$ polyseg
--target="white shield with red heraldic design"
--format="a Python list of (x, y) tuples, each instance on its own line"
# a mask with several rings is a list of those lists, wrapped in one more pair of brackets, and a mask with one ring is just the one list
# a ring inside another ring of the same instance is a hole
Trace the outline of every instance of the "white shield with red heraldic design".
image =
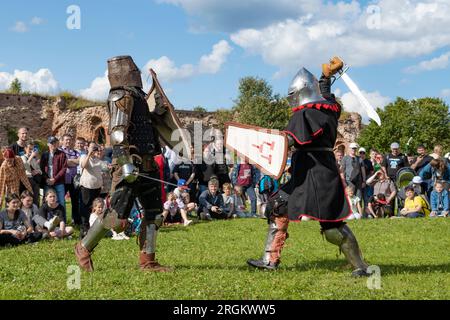
[(252, 164), (258, 167), (262, 172), (275, 178), (279, 179), (283, 173), (286, 164), (288, 145), (287, 136), (279, 130), (263, 128), (255, 126), (236, 123), (232, 122), (225, 123), (225, 144), (227, 148), (236, 152), (241, 158), (245, 158)]

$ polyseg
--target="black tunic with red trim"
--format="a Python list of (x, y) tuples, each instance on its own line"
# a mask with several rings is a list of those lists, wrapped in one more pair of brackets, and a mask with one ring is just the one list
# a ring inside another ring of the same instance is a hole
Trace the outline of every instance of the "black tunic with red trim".
[(302, 216), (307, 216), (313, 219), (326, 222), (343, 221), (350, 213), (351, 209), (344, 193), (344, 189), (336, 163), (333, 151), (308, 151), (308, 149), (327, 148), (333, 148), (337, 137), (337, 129), (341, 108), (337, 102), (324, 100), (299, 106), (293, 109), (294, 113), (287, 127), (284, 132), (291, 136), (295, 141), (296, 150), (292, 157), (292, 173), (291, 180), (285, 185), (280, 188), (290, 195), (288, 202), (288, 215), (291, 220), (297, 220)]

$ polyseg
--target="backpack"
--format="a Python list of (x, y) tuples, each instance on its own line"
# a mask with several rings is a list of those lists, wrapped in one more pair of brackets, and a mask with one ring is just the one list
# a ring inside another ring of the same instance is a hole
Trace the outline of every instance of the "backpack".
[(271, 193), (275, 190), (276, 186), (276, 182), (270, 176), (266, 175), (265, 174), (261, 180), (260, 179), (259, 186), (259, 193), (262, 194), (267, 193)]
[(420, 199), (421, 199), (422, 207), (422, 211), (427, 218), (430, 214), (431, 210), (431, 206), (429, 202), (424, 195), (419, 195)]

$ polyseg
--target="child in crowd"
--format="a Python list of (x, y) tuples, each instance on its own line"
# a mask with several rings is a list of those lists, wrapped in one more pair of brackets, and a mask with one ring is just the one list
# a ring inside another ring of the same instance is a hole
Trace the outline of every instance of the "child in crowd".
[(23, 211), (34, 228), (36, 228), (36, 222), (32, 219), (36, 216), (39, 216), (39, 209), (37, 205), (33, 202), (34, 200), (33, 195), (27, 190), (26, 190), (21, 193), (21, 210)]
[(227, 214), (228, 218), (232, 217), (234, 213), (234, 199), (232, 193), (232, 187), (230, 183), (224, 183), (223, 187), (223, 191), (224, 193), (222, 194), (224, 206), (224, 212)]
[(441, 181), (437, 181), (434, 185), (434, 189), (431, 193), (430, 198), (431, 206), (431, 210), (430, 217), (438, 217), (436, 216), (444, 217), (449, 216), (449, 206), (450, 208), (449, 192), (444, 188), (445, 184)]
[[(97, 197), (99, 198), (94, 199), (92, 206), (92, 210), (90, 215), (89, 222), (90, 227), (93, 227), (92, 226), (97, 219), (103, 219), (103, 216), (105, 204), (103, 198)], [(124, 232), (118, 233), (111, 229), (106, 235), (106, 237), (110, 237), (114, 240), (128, 240), (129, 238), (130, 237), (126, 236)]]
[(188, 217), (191, 216), (195, 216), (195, 214), (198, 208), (196, 203), (190, 201), (190, 194), (187, 192), (183, 192), (181, 195), (181, 199), (185, 206), (185, 208)]
[(347, 186), (345, 190), (349, 202), (351, 206), (351, 214), (347, 219), (347, 220), (360, 219), (362, 218), (362, 211), (361, 202), (360, 204), (361, 199), (357, 196), (355, 194), (355, 190), (353, 186)]
[(233, 196), (234, 202), (235, 211), (234, 212), (235, 217), (243, 218), (252, 217), (251, 213), (247, 213), (246, 210), (247, 209), (245, 196), (244, 195), (243, 190), (241, 186), (236, 186), (235, 185), (234, 190), (235, 191)]
[(20, 199), (18, 195), (14, 194), (6, 195), (5, 202), (6, 200), (6, 209), (0, 212), (0, 246), (13, 245), (17, 245), (25, 243), (31, 243), (39, 241), (42, 237), (42, 233), (38, 232), (34, 232), (33, 227), (23, 211), (20, 210)]
[(422, 198), (419, 196), (415, 196), (415, 192), (413, 186), (409, 186), (405, 188), (406, 194), (405, 204), (403, 209), (400, 211), (401, 217), (414, 218), (423, 217), (425, 216), (423, 210)]
[[(39, 215), (44, 219), (50, 223), (48, 230), (50, 238), (61, 239), (66, 237), (70, 238), (74, 231), (73, 227), (67, 226), (66, 227), (63, 217), (65, 217), (65, 209), (62, 205), (57, 202), (57, 195), (55, 189), (48, 189), (45, 195), (44, 199), (44, 203), (39, 211)], [(35, 218), (35, 222), (42, 227), (46, 227), (41, 222), (42, 220), (38, 222)], [(54, 226), (58, 224), (55, 222), (59, 220), (59, 226), (53, 229)]]
[(185, 205), (181, 199), (176, 196), (174, 192), (170, 192), (167, 196), (167, 200), (164, 204), (164, 209), (162, 214), (164, 219), (164, 223), (179, 223), (183, 222), (185, 227), (193, 222), (187, 218), (187, 214), (185, 209)]

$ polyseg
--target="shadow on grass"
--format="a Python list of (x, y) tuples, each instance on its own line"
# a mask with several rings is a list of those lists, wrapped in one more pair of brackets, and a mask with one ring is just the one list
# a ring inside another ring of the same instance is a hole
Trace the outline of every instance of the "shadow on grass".
[[(334, 260), (328, 259), (311, 261), (304, 264), (298, 263), (294, 265), (281, 265), (278, 271), (285, 272), (305, 272), (313, 270), (326, 270), (338, 272), (351, 271), (351, 266), (344, 261), (338, 259)], [(381, 274), (388, 275), (386, 274), (413, 273), (428, 273), (433, 272), (450, 273), (450, 263), (445, 264), (429, 265), (382, 264), (375, 264), (380, 268)], [(192, 269), (209, 270), (226, 270), (249, 271), (271, 272), (267, 270), (261, 270), (255, 269), (247, 265), (245, 260), (240, 265), (232, 264), (200, 264), (194, 265), (182, 264), (176, 265), (176, 268), (181, 270), (185, 269), (188, 270)]]
[[(428, 273), (433, 272), (450, 273), (450, 263), (441, 264), (437, 264), (429, 265), (431, 264), (418, 265), (396, 264), (374, 264), (380, 268), (382, 274), (416, 273)], [(307, 271), (312, 269), (331, 270), (337, 271), (344, 270), (351, 270), (351, 266), (344, 261), (340, 259), (324, 259), (322, 260), (310, 261), (304, 264), (298, 263), (293, 266), (285, 266), (281, 269), (288, 271)]]

